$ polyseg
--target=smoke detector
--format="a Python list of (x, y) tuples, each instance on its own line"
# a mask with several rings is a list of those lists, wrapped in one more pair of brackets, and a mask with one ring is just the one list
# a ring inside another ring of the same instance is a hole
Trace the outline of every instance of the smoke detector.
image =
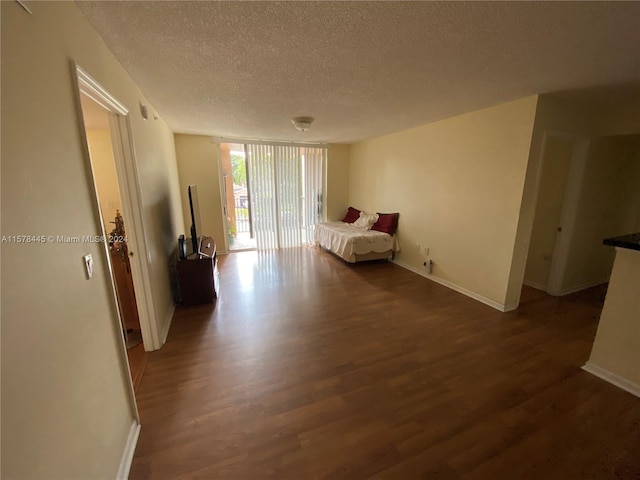
[(305, 116), (301, 116), (299, 117), (295, 117), (291, 119), (292, 122), (295, 128), (300, 131), (305, 131), (309, 129), (314, 120), (312, 117)]

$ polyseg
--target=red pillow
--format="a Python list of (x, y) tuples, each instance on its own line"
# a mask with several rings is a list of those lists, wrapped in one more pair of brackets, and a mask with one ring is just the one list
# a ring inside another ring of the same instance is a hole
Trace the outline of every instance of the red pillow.
[(345, 216), (342, 220), (342, 222), (349, 223), (353, 223), (357, 220), (359, 219), (360, 214), (360, 210), (358, 210), (352, 207), (349, 207), (347, 212)]
[(390, 235), (394, 234), (397, 228), (399, 213), (389, 213), (391, 214), (378, 213), (379, 217), (377, 222), (370, 229), (386, 233)]

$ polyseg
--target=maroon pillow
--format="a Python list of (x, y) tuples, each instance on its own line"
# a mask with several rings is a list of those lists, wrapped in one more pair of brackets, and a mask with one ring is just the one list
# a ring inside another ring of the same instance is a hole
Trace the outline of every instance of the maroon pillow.
[(378, 213), (379, 217), (377, 222), (370, 229), (386, 233), (390, 235), (394, 234), (397, 228), (399, 213), (389, 213), (391, 214)]
[(342, 222), (349, 223), (354, 223), (359, 218), (360, 214), (360, 210), (358, 210), (352, 207), (349, 207), (347, 212), (345, 216), (342, 220)]

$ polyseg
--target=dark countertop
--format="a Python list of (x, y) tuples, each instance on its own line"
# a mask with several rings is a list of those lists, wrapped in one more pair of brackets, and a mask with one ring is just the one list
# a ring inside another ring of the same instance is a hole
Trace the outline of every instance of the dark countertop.
[(603, 244), (611, 246), (618, 247), (640, 251), (640, 233), (634, 233), (632, 234), (604, 239)]

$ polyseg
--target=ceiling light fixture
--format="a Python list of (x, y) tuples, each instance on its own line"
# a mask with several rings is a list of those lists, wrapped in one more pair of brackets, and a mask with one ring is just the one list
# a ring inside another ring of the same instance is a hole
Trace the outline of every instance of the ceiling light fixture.
[(296, 129), (303, 132), (309, 129), (314, 120), (312, 117), (302, 116), (300, 117), (295, 117), (291, 119), (292, 122)]

